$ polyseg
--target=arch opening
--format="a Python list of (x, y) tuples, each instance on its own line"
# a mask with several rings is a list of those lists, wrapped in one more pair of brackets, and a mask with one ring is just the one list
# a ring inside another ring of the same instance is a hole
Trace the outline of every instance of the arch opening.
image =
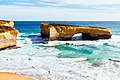
[(71, 39), (73, 41), (83, 40), (82, 39), (82, 33), (76, 33), (78, 34), (74, 34)]
[(74, 34), (71, 39), (72, 41), (85, 40), (98, 40), (98, 38), (97, 37), (93, 37), (86, 33), (76, 33), (78, 34)]

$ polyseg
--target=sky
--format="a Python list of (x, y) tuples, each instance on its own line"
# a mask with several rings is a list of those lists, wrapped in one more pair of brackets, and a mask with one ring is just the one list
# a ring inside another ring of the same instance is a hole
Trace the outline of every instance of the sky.
[(120, 21), (120, 0), (0, 0), (0, 19), (11, 20), (21, 21), (25, 20), (30, 21), (49, 21)]

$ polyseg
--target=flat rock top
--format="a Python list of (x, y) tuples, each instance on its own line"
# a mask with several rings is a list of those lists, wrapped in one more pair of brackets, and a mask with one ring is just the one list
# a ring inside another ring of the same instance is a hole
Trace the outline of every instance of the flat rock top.
[(14, 26), (14, 22), (12, 21), (10, 21), (0, 20), (0, 26), (6, 26), (13, 27)]
[(92, 28), (96, 28), (105, 29), (109, 29), (107, 28), (100, 27), (90, 26), (82, 26), (76, 25), (64, 24), (56, 24), (52, 23), (54, 24), (41, 23), (42, 25), (46, 25), (59, 26), (64, 26), (77, 27), (81, 27)]

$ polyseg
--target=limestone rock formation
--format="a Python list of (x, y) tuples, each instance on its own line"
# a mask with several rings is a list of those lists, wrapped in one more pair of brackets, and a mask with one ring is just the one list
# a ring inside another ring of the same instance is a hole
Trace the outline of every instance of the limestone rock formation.
[(18, 29), (17, 31), (13, 26), (14, 26), (14, 22), (12, 21), (6, 21), (0, 20), (0, 49), (3, 49), (8, 47), (15, 46), (17, 43), (16, 38), (18, 33)]
[(8, 21), (0, 20), (0, 26), (6, 26), (13, 27), (14, 26), (14, 22), (12, 21)]
[(72, 25), (58, 24), (49, 24), (41, 23), (40, 27), (41, 25), (41, 36), (44, 37), (48, 37), (50, 41), (51, 40), (71, 40), (71, 38), (74, 34), (81, 33), (82, 33), (82, 39), (85, 40), (92, 40), (103, 39), (107, 39), (111, 38), (112, 34), (112, 33), (111, 29), (105, 28), (96, 27), (88, 26), (76, 26)]

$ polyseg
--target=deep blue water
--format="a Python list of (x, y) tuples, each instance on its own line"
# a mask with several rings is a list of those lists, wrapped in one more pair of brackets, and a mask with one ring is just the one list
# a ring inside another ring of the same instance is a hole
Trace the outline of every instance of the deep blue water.
[[(101, 60), (108, 59), (113, 57), (116, 58), (116, 57), (120, 59), (120, 48), (119, 43), (114, 44), (116, 43), (111, 44), (107, 43), (99, 46), (95, 45), (88, 45), (90, 46), (83, 45), (78, 46), (70, 45), (61, 45), (53, 47), (55, 48), (61, 51), (62, 52), (56, 55), (56, 56), (60, 58), (77, 58), (83, 56), (83, 57), (87, 57), (87, 60)], [(23, 33), (28, 35), (31, 34), (36, 34), (40, 33), (41, 29), (40, 31), (40, 23), (51, 23), (64, 24), (77, 25), (84, 26), (88, 26), (103, 27), (112, 29), (113, 34), (114, 36), (118, 36), (119, 37), (120, 33), (120, 22), (112, 21), (15, 21), (15, 28), (19, 30), (20, 33)], [(120, 38), (117, 38), (119, 39), (120, 39)]]
[(120, 27), (119, 29), (120, 25), (120, 22), (118, 21), (15, 21), (15, 26), (20, 32), (21, 33), (39, 33), (40, 31), (40, 23), (51, 23), (66, 24), (76, 25), (87, 26), (93, 26), (100, 27), (104, 27), (112, 29), (114, 35), (119, 35), (120, 33)]

